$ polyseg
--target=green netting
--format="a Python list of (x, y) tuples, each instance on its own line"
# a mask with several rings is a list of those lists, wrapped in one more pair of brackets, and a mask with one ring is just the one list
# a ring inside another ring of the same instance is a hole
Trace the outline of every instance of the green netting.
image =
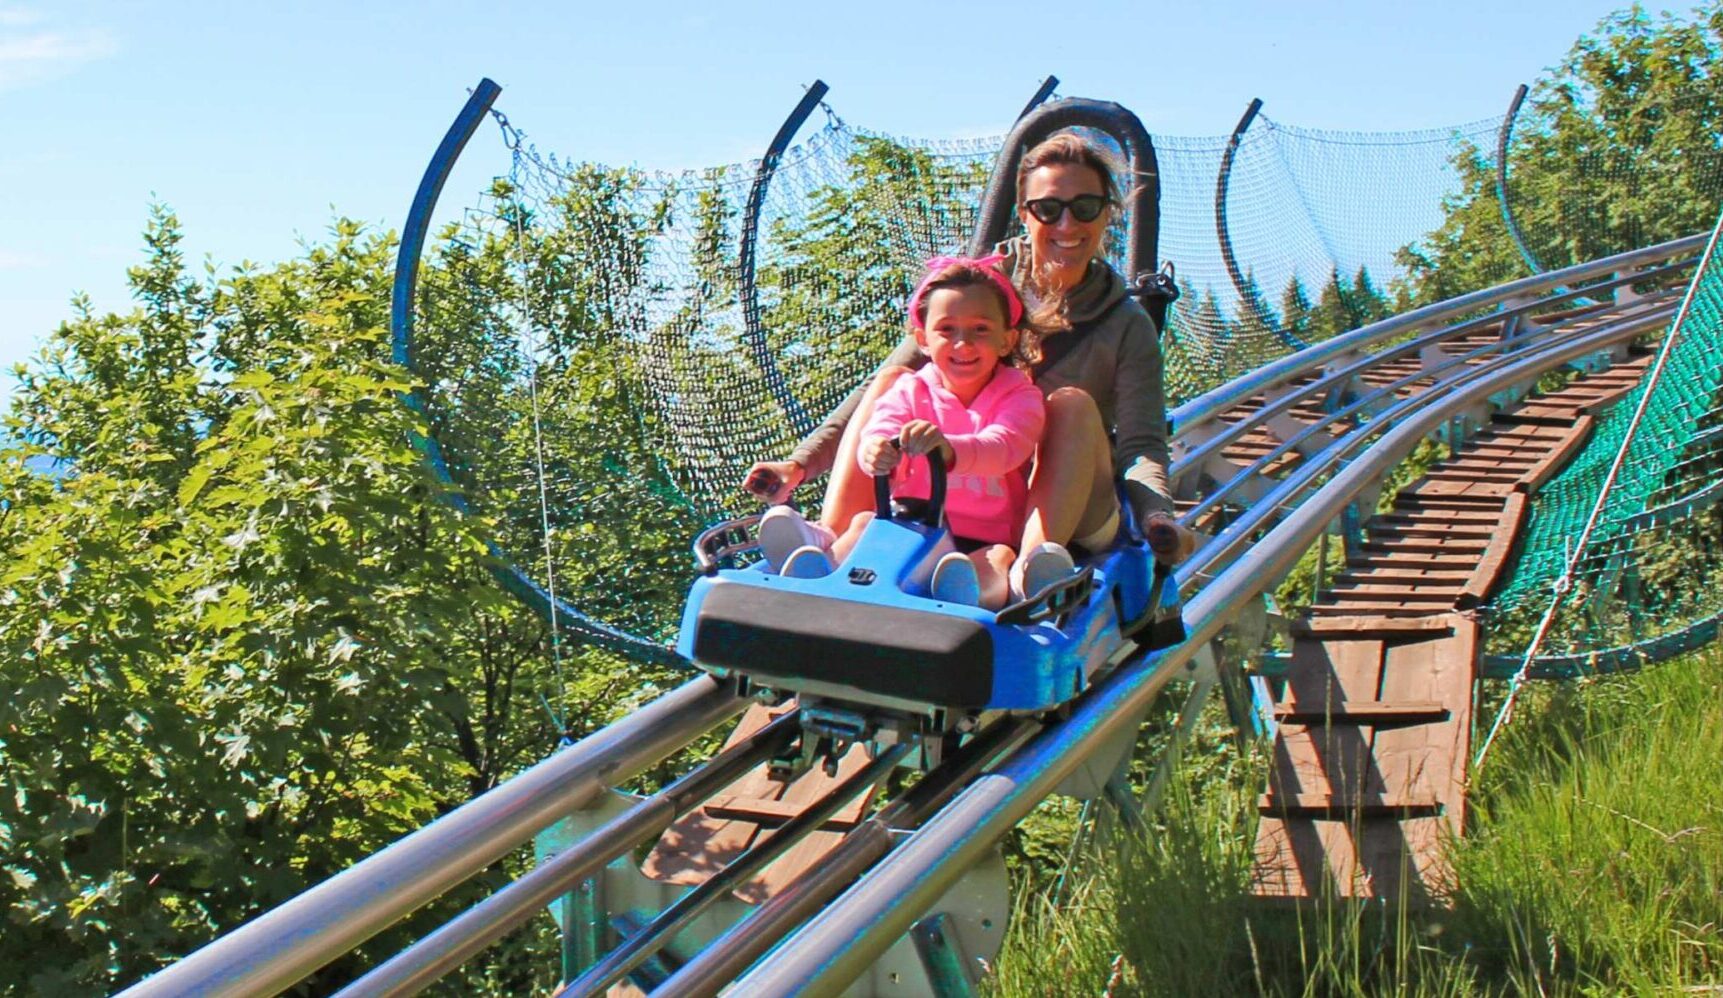
[[(1723, 606), (1718, 587), (1723, 525), (1714, 502), (1723, 495), (1717, 475), (1723, 468), (1723, 397), (1723, 260), (1717, 259), (1717, 232), (1723, 232), (1721, 218), (1661, 355), (1644, 382), (1599, 418), (1589, 443), (1535, 497), (1519, 559), (1509, 580), (1491, 606), (1499, 625), (1493, 643), (1508, 650), (1524, 646), (1531, 625), (1561, 593), (1564, 600), (1542, 654), (1568, 654), (1662, 636), (1705, 620)], [(1608, 476), (1619, 455), (1623, 458), (1612, 482)], [(1588, 536), (1583, 531), (1596, 510), (1596, 522)], [(1572, 549), (1584, 537), (1584, 550)]]

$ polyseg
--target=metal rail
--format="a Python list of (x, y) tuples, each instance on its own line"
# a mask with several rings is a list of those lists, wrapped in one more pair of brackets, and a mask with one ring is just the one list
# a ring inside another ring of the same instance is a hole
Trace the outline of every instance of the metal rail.
[[(1368, 413), (1373, 420), (1388, 421), (1406, 409), (1409, 399), (1396, 400), (1394, 393), (1426, 379), (1433, 382), (1422, 391), (1426, 393), (1445, 387), (1452, 379), (1507, 362), (1530, 347), (1548, 345), (1581, 333), (1558, 326), (1538, 335), (1518, 342), (1496, 341), (1448, 358), (1440, 364), (1413, 372), (1364, 394), (1290, 436), (1218, 487), (1205, 495), (1180, 518), (1191, 525), (1199, 522), (1204, 514), (1222, 504), (1249, 481), (1268, 479), (1268, 468), (1279, 458), (1298, 449), (1306, 441), (1343, 424), (1345, 420)], [(1264, 408), (1257, 418), (1267, 418), (1271, 409), (1277, 413), (1290, 407), (1294, 400), (1288, 399)], [(1200, 449), (1205, 455), (1216, 450), (1209, 442)], [(1395, 350), (1382, 355), (1385, 359), (1398, 355), (1403, 351)], [(1437, 341), (1448, 338), (1446, 333), (1429, 337)], [(1493, 353), (1503, 354), (1484, 361), (1485, 356)], [(1422, 338), (1415, 343), (1425, 344)]]
[(908, 743), (900, 743), (881, 752), (862, 769), (849, 776), (722, 869), (678, 899), (646, 925), (630, 935), (617, 948), (560, 991), (559, 995), (581, 996), (602, 993), (666, 945), (679, 932), (724, 895), (761, 870), (821, 825), (867, 788), (884, 779), (912, 749)]
[(471, 877), (550, 824), (654, 764), (741, 709), (743, 702), (704, 674), (614, 724), (564, 750), (385, 849), (215, 941), (122, 993), (133, 998), (164, 996), (248, 998), (279, 993), (445, 891)]
[[(1180, 456), (1179, 464), (1168, 473), (1174, 483), (1200, 470), (1207, 459), (1218, 455), (1225, 447), (1242, 439), (1266, 420), (1288, 412), (1300, 404), (1345, 387), (1353, 379), (1382, 364), (1420, 353), (1426, 348), (1577, 298), (1582, 292), (1566, 291), (1428, 332), (1411, 334), (1414, 338), (1377, 353), (1359, 356), (1347, 364), (1345, 354), (1331, 365), (1318, 367), (1323, 373), (1312, 382), (1274, 397), (1252, 414), (1252, 419), (1226, 425)], [(1649, 280), (1672, 274), (1693, 265), (1695, 257), (1682, 262), (1592, 285), (1586, 291), (1606, 291), (1641, 280)], [(1558, 330), (1559, 324), (1542, 331), (1525, 334), (1517, 344), (1500, 341), (1465, 356), (1498, 350), (1516, 349)], [(1319, 431), (1359, 410), (1358, 401), (1328, 413), (1310, 428)], [(1437, 369), (1422, 370), (1394, 384), (1400, 387), (1437, 373)], [(1279, 449), (1254, 463), (1251, 470), (1260, 472), (1263, 464), (1285, 451)], [(1178, 439), (1196, 435), (1194, 427), (1182, 427)], [(1379, 397), (1379, 389), (1366, 398)], [(1204, 502), (1213, 502), (1212, 493)]]
[(723, 933), (654, 991), (655, 998), (710, 998), (737, 975), (892, 850), (893, 846), (977, 777), (995, 758), (1041, 728), (1037, 720), (1019, 718), (999, 723), (965, 744), (950, 760), (927, 775), (906, 794), (883, 807), (846, 836), (822, 861)]
[[(881, 864), (736, 982), (736, 993), (757, 997), (836, 994), (888, 948), (996, 839), (1026, 815), (1090, 754), (1122, 732), (1168, 681), (1254, 597), (1285, 573), (1345, 506), (1456, 412), (1485, 399), (1501, 388), (1645, 332), (1668, 314), (1617, 322), (1554, 347), (1528, 350), (1526, 357), (1433, 394), (1332, 477), (1186, 604), (1187, 642), (1115, 671), (1095, 690), (1078, 701), (1069, 720), (1045, 730), (993, 771), (981, 777)], [(1253, 506), (1249, 515), (1204, 549), (1224, 547), (1253, 535), (1270, 514)], [(1329, 449), (1343, 453), (1357, 446), (1356, 440), (1342, 440)], [(1180, 569), (1181, 581), (1205, 567), (1201, 562)]]
[(799, 734), (800, 709), (788, 712), (591, 833), (577, 845), (562, 852), (473, 907), (339, 992), (341, 998), (375, 998), (416, 993), (458, 966), (609, 863), (665, 829), (672, 822), (770, 758)]
[(1276, 388), (1347, 354), (1366, 352), (1378, 342), (1463, 318), (1472, 313), (1507, 302), (1560, 289), (1574, 283), (1639, 268), (1702, 250), (1709, 233), (1702, 233), (1623, 253), (1465, 294), (1372, 323), (1280, 359), (1176, 407), (1169, 416), (1182, 435), (1218, 418), (1224, 412), (1254, 396)]

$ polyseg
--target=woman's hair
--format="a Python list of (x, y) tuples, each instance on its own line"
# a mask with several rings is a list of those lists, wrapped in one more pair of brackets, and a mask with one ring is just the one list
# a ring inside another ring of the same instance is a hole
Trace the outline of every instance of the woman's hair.
[[(1020, 331), (1015, 349), (1002, 361), (1025, 369), (1040, 360), (1040, 332), (1034, 318), (1024, 311), (1020, 299), (1015, 302), (1011, 299), (1016, 293), (1008, 278), (989, 263), (978, 260), (955, 258), (930, 260), (930, 269), (911, 296), (908, 319), (911, 329), (925, 328), (928, 307), (927, 298), (934, 290), (979, 287), (985, 289), (996, 302), (1001, 316), (1007, 323)], [(1016, 323), (1010, 322), (1014, 310), (1023, 313)]]
[[(1072, 165), (1087, 167), (1099, 176), (1104, 197), (1109, 201), (1108, 218), (1115, 218), (1122, 200), (1118, 178), (1124, 170), (1115, 156), (1108, 150), (1071, 131), (1062, 131), (1047, 138), (1027, 151), (1020, 162), (1016, 176), (1016, 195), (1020, 204), (1029, 174), (1038, 169), (1049, 166)], [(1038, 328), (1048, 334), (1070, 329), (1067, 297), (1063, 292), (1045, 288), (1041, 283), (1038, 262), (1033, 259), (1032, 247), (1025, 240), (1022, 266), (1019, 270), (1024, 285), (1035, 291), (1039, 303), (1033, 311), (1033, 318)]]
[(1117, 176), (1123, 169), (1112, 153), (1071, 131), (1062, 131), (1047, 138), (1027, 151), (1020, 162), (1016, 177), (1016, 192), (1020, 200), (1029, 174), (1039, 168), (1057, 165), (1078, 165), (1088, 167), (1098, 175), (1101, 181), (1104, 195), (1116, 208), (1121, 199)]

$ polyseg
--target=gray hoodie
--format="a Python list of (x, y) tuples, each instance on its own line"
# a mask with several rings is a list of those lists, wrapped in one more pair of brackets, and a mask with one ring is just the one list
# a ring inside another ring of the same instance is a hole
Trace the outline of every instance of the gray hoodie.
[[(1066, 385), (1083, 390), (1095, 400), (1104, 424), (1113, 432), (1115, 470), (1120, 470), (1138, 520), (1155, 511), (1171, 512), (1173, 508), (1167, 476), (1168, 454), (1162, 359), (1157, 331), (1142, 305), (1129, 298), (1124, 280), (1106, 262), (1096, 259), (1067, 299), (1070, 330), (1049, 335), (1042, 342), (1043, 360), (1032, 368), (1033, 380), (1045, 395)], [(842, 434), (866, 387), (855, 390), (790, 456), (811, 477), (829, 470)], [(912, 338), (905, 338), (882, 365), (918, 368), (928, 362)], [(1007, 273), (1015, 276), (1021, 239), (1002, 244)]]

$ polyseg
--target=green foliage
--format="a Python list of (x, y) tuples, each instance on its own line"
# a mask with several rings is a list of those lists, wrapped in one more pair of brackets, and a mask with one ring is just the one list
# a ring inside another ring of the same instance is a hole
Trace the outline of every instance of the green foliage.
[(1723, 983), (1723, 929), (1718, 903), (1723, 891), (1723, 787), (1695, 759), (1716, 759), (1723, 746), (1723, 656), (1713, 650), (1653, 669), (1544, 691), (1509, 728), (1478, 776), (1477, 830), (1456, 852), (1459, 884), (1455, 930), (1477, 943), (1479, 960), (1519, 968), (1548, 986), (1617, 988), (1640, 993), (1679, 991), (1685, 986)]
[[(1687, 19), (1664, 13), (1653, 19), (1638, 4), (1603, 19), (1593, 33), (1580, 39), (1552, 73), (1540, 80), (1515, 126), (1509, 161), (1509, 197), (1530, 249), (1544, 268), (1556, 268), (1700, 231), (1714, 222), (1723, 188), (1723, 79), (1714, 70), (1723, 51), (1723, 11), (1714, 4), (1694, 10)], [(1407, 269), (1406, 289), (1421, 304), (1523, 275), (1526, 268), (1503, 222), (1493, 163), (1483, 150), (1467, 146), (1455, 159), (1463, 187), (1446, 206), (1444, 224), (1419, 244), (1402, 250), (1397, 261)]]
[(1520, 707), (1520, 716), (1481, 772), (1469, 837), (1453, 847), (1459, 887), (1450, 907), (1410, 912), (1394, 904), (1354, 904), (1325, 899), (1294, 910), (1267, 907), (1248, 896), (1257, 809), (1267, 759), (1192, 752), (1173, 780), (1157, 825), (1145, 838), (1109, 838), (1089, 855), (1090, 864), (1060, 905), (1045, 891), (1022, 897), (991, 987), (1001, 995), (1089, 994), (1468, 995), (1667, 993), (1709, 990), (1723, 982), (1723, 931), (1716, 902), (1723, 890), (1723, 796), (1711, 768), (1691, 764), (1723, 752), (1723, 693), (1716, 651), (1607, 681), (1542, 688)]
[[(80, 314), (54, 332), (36, 369), (24, 371), (8, 430), (21, 442), (0, 455), (0, 538), (6, 565), (0, 608), (0, 861), (0, 985), (47, 993), (111, 991), (347, 866), (495, 782), (542, 752), (550, 734), (525, 688), (547, 680), (543, 628), (493, 586), (485, 569), (485, 523), (454, 514), (408, 441), (422, 427), (399, 399), (409, 382), (385, 360), (388, 240), (340, 222), (330, 243), (282, 266), (203, 283), (186, 276), (175, 218), (158, 208), (147, 231), (148, 260), (130, 273), (138, 308), (125, 315)], [(25, 468), (30, 457), (62, 459), (70, 473), (50, 480)], [(327, 983), (351, 974), (350, 962), (325, 973)]]

